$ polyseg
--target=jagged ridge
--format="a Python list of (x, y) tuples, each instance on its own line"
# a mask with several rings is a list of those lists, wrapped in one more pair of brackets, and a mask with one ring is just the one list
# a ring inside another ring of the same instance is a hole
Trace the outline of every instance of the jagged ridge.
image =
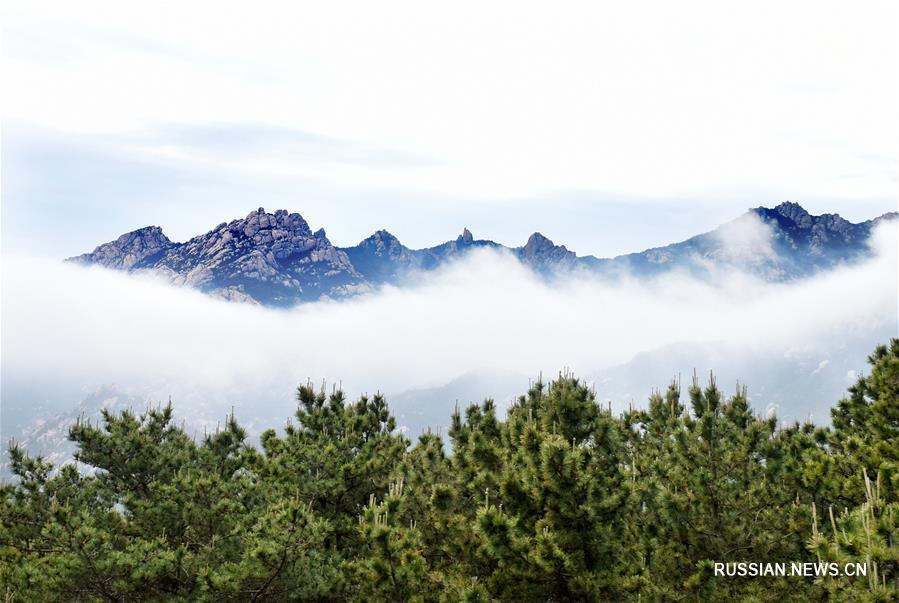
[(879, 221), (896, 218), (895, 212), (856, 225), (835, 214), (811, 215), (797, 203), (785, 202), (773, 208), (756, 207), (730, 223), (682, 242), (607, 259), (578, 255), (535, 231), (522, 247), (509, 248), (490, 240), (476, 239), (467, 228), (455, 239), (426, 249), (409, 249), (387, 230), (380, 230), (351, 248), (334, 247), (322, 228), (314, 233), (300, 214), (279, 210), (271, 214), (260, 208), (242, 219), (223, 224), (182, 244), (170, 241), (156, 225), (136, 230), (68, 261), (136, 272), (148, 271), (167, 276), (175, 284), (191, 286), (219, 297), (281, 307), (324, 298), (338, 299), (372, 290), (383, 283), (398, 284), (411, 272), (431, 270), (476, 248), (503, 250), (546, 277), (581, 270), (612, 277), (623, 274), (641, 277), (679, 268), (707, 276), (714, 267), (736, 267), (775, 282), (799, 278), (871, 255), (867, 242)]

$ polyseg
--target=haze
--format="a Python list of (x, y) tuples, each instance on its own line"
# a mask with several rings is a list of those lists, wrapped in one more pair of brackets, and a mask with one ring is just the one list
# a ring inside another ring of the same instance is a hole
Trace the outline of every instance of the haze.
[[(785, 350), (818, 345), (823, 354), (840, 355), (841, 338), (866, 336), (871, 348), (897, 329), (897, 230), (894, 223), (875, 233), (877, 254), (872, 260), (793, 284), (767, 284), (747, 275), (729, 271), (706, 283), (676, 272), (650, 281), (605, 282), (584, 274), (572, 274), (547, 284), (509, 255), (479, 249), (436, 272), (416, 276), (404, 287), (388, 287), (369, 295), (340, 302), (323, 301), (281, 311), (216, 300), (194, 290), (174, 287), (154, 278), (25, 257), (5, 259), (3, 279), (3, 404), (5, 413), (27, 402), (9, 393), (22, 386), (36, 396), (51, 383), (75, 391), (114, 382), (175, 399), (189, 416), (191, 400), (201, 400), (221, 410), (234, 406), (246, 417), (262, 399), (282, 404), (281, 418), (293, 412), (292, 389), (305, 380), (341, 382), (350, 396), (378, 390), (392, 392), (441, 385), (469, 371), (552, 375), (565, 366), (582, 375), (629, 360), (636, 354), (676, 343), (710, 343), (740, 347), (748, 358), (765, 354), (776, 359)], [(734, 239), (734, 254), (766, 249), (765, 228), (759, 228)], [(645, 383), (646, 392), (665, 383)], [(856, 370), (865, 369), (862, 356)]]

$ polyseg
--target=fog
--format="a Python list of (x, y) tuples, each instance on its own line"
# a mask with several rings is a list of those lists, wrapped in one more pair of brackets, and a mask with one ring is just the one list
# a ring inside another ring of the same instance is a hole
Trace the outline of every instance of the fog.
[[(718, 342), (740, 347), (755, 355), (821, 343), (833, 347), (843, 333), (895, 333), (897, 316), (897, 227), (883, 227), (873, 239), (876, 255), (870, 261), (790, 284), (768, 284), (747, 274), (723, 271), (707, 282), (680, 272), (645, 281), (628, 279), (612, 282), (578, 272), (546, 282), (509, 255), (480, 249), (434, 272), (417, 276), (404, 287), (389, 287), (348, 301), (321, 301), (284, 311), (222, 301), (151, 277), (76, 266), (34, 257), (3, 258), (2, 367), (4, 413), (17, 410), (50, 392), (116, 383), (176, 400), (176, 408), (189, 414), (196, 400), (245, 414), (264, 401), (283, 401), (285, 410), (292, 408), (292, 388), (305, 380), (340, 382), (350, 396), (377, 391), (397, 392), (440, 385), (471, 371), (535, 375), (567, 368), (582, 374), (629, 361), (635, 354), (677, 344)], [(734, 253), (742, 256), (750, 248), (767, 254), (768, 243), (756, 228), (734, 226)]]

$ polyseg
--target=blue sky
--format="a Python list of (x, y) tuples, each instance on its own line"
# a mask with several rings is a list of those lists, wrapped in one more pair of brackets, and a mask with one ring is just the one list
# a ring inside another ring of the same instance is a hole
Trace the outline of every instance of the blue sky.
[(838, 212), (856, 221), (895, 209), (897, 152), (896, 9), (893, 2), (756, 2), (737, 7), (718, 2), (547, 5), (537, 10), (515, 3), (457, 3), (439, 9), (415, 3), (331, 3), (327, 5), (207, 2), (133, 6), (119, 2), (34, 2), (3, 5), (2, 44), (5, 90), (2, 111), (2, 231), (4, 251), (58, 257), (81, 253), (128, 230), (155, 223), (179, 241), (260, 207), (298, 211), (340, 245), (352, 244), (382, 227), (413, 247), (426, 246), (454, 237), (466, 226), (477, 235), (516, 246), (536, 229), (582, 254), (612, 255), (678, 240), (713, 227), (750, 207), (794, 199), (815, 212)]

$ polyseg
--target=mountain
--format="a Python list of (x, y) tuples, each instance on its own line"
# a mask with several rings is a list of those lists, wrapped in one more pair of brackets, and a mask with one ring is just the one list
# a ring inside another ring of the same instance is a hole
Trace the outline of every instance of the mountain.
[[(145, 409), (151, 403), (147, 400), (126, 391), (114, 385), (104, 385), (86, 396), (74, 408), (58, 412), (52, 412), (44, 408), (31, 407), (23, 410), (26, 414), (20, 425), (4, 426), (3, 433), (6, 441), (13, 440), (32, 454), (37, 454), (56, 465), (70, 461), (76, 451), (75, 445), (68, 438), (69, 429), (79, 421), (90, 421), (96, 423), (102, 418), (102, 411), (118, 412), (131, 409), (139, 412)], [(0, 480), (10, 479), (10, 472), (7, 456), (5, 454), (0, 461)]]
[(568, 249), (563, 245), (556, 245), (549, 239), (538, 232), (534, 232), (529, 238), (525, 245), (514, 250), (515, 254), (519, 260), (541, 273), (548, 274), (577, 268), (583, 261), (592, 256), (585, 258), (578, 258), (576, 254)]
[[(14, 441), (34, 455), (38, 455), (58, 466), (72, 461), (77, 448), (68, 438), (69, 430), (81, 420), (95, 424), (102, 423), (104, 410), (115, 414), (127, 411), (137, 414), (166, 405), (163, 396), (132, 388), (110, 383), (89, 390), (75, 399), (70, 392), (59, 394), (59, 399), (35, 403), (32, 392), (19, 391), (5, 392), (0, 425), (0, 438), (6, 444)], [(173, 402), (175, 422), (194, 438), (217, 431), (224, 423), (229, 411), (234, 412), (234, 401), (218, 400), (204, 392), (184, 392), (183, 388), (179, 388), (183, 395)], [(248, 433), (248, 443), (255, 444), (262, 429), (284, 424), (294, 407), (288, 399), (273, 405), (266, 392), (258, 392), (249, 405), (241, 407), (241, 421)], [(0, 483), (11, 479), (8, 454), (0, 455)]]
[(686, 269), (700, 276), (709, 275), (714, 268), (734, 268), (755, 274), (769, 281), (786, 281), (804, 277), (870, 256), (869, 240), (874, 229), (883, 221), (896, 219), (899, 214), (892, 212), (861, 223), (852, 223), (835, 214), (811, 215), (797, 203), (785, 202), (773, 208), (758, 207), (710, 232), (701, 234), (682, 242), (606, 260), (588, 260), (594, 269), (610, 274), (625, 273), (643, 276), (653, 275), (676, 268)]
[(476, 239), (466, 227), (456, 239), (430, 248), (415, 250), (403, 246), (396, 237), (385, 230), (380, 230), (356, 246), (344, 249), (356, 269), (370, 282), (377, 284), (396, 283), (411, 272), (419, 270), (431, 270), (450, 260), (459, 257), (472, 249), (481, 248), (502, 249), (501, 245), (492, 241)]
[(177, 245), (168, 239), (163, 233), (161, 228), (157, 226), (150, 226), (128, 233), (124, 234), (114, 241), (99, 246), (91, 253), (82, 255), (71, 259), (81, 263), (98, 265), (109, 268), (124, 270), (128, 270), (150, 258), (156, 257), (160, 254)]
[(424, 388), (388, 393), (387, 398), (392, 414), (396, 417), (398, 427), (414, 442), (424, 431), (431, 430), (446, 436), (449, 430), (453, 411), (457, 408), (463, 411), (472, 403), (479, 403), (488, 398), (493, 399), (501, 409), (505, 409), (511, 401), (528, 389), (530, 380), (527, 375), (510, 372), (495, 372), (478, 370), (463, 374), (442, 385), (431, 388)]
[(101, 245), (92, 253), (70, 258), (72, 262), (88, 265), (94, 264), (136, 272), (152, 272), (166, 276), (175, 284), (191, 286), (216, 296), (239, 301), (248, 301), (273, 306), (290, 306), (301, 301), (310, 301), (326, 297), (339, 298), (368, 290), (371, 286), (353, 266), (345, 252), (333, 247), (322, 228), (314, 233), (300, 214), (279, 210), (271, 214), (260, 208), (243, 219), (221, 224), (206, 234), (195, 237), (184, 243), (173, 243), (166, 238), (158, 227), (149, 227), (122, 236), (114, 242)]
[(852, 223), (835, 214), (811, 215), (797, 203), (785, 202), (773, 208), (757, 207), (714, 230), (671, 245), (606, 259), (579, 255), (536, 231), (522, 247), (510, 248), (489, 240), (475, 238), (467, 228), (456, 239), (425, 249), (409, 249), (387, 230), (380, 230), (353, 247), (339, 248), (331, 244), (322, 228), (314, 232), (299, 214), (280, 210), (272, 214), (260, 208), (242, 219), (223, 224), (182, 244), (170, 241), (156, 225), (139, 229), (67, 261), (133, 272), (150, 272), (167, 277), (174, 284), (191, 286), (221, 298), (279, 307), (326, 298), (339, 299), (370, 291), (382, 284), (400, 284), (410, 273), (432, 270), (475, 249), (493, 249), (509, 253), (540, 274), (549, 277), (581, 270), (612, 278), (622, 275), (648, 277), (675, 269), (685, 270), (702, 277), (713, 276), (716, 270), (733, 269), (750, 272), (770, 281), (783, 281), (801, 278), (870, 256), (869, 238), (880, 221), (896, 219), (895, 212), (861, 223)]

